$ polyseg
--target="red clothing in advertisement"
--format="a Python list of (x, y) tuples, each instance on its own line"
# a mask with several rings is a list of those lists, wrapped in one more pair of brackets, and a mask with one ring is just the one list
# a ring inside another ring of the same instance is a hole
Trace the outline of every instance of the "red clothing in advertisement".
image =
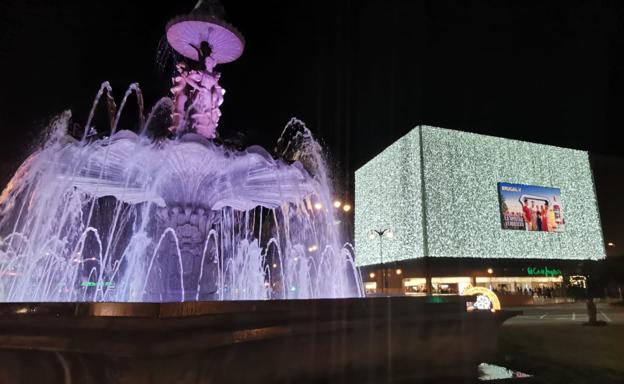
[(547, 215), (548, 211), (547, 209), (543, 209), (541, 212), (542, 231), (549, 231), (548, 226), (548, 219)]
[(531, 216), (532, 212), (530, 208), (526, 205), (524, 205), (522, 209), (523, 209), (525, 221), (528, 223), (531, 223)]

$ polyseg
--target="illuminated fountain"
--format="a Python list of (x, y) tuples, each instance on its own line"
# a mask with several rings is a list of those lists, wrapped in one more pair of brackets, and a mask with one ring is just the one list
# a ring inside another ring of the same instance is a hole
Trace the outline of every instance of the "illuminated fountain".
[[(163, 302), (170, 301), (361, 297), (360, 283), (349, 248), (343, 247), (333, 220), (330, 189), (321, 150), (303, 123), (294, 119), (287, 125), (276, 147), (276, 158), (256, 145), (240, 151), (220, 142), (217, 129), (224, 92), (214, 66), (235, 60), (242, 54), (244, 43), (241, 35), (221, 18), (218, 5), (200, 3), (191, 14), (173, 19), (167, 26), (167, 39), (177, 59), (171, 98), (161, 99), (145, 120), (141, 91), (136, 83), (127, 90), (118, 108), (113, 100), (111, 86), (105, 82), (98, 93), (86, 125), (78, 139), (67, 133), (72, 113), (64, 112), (52, 123), (46, 143), (22, 164), (0, 197), (0, 301), (100, 301)], [(121, 113), (133, 92), (138, 102), (140, 130), (136, 133), (119, 126)], [(100, 100), (105, 101), (110, 121), (110, 132), (100, 133), (91, 125)], [(168, 125), (168, 135), (159, 136), (153, 126)], [(313, 209), (319, 202), (323, 209)]]
[[(224, 93), (214, 66), (239, 58), (244, 48), (242, 36), (220, 17), (220, 6), (210, 0), (185, 16), (173, 19), (167, 26), (167, 39), (173, 53), (175, 70), (171, 97), (159, 100), (146, 118), (143, 112), (143, 98), (139, 86), (133, 83), (116, 106), (109, 83), (102, 84), (84, 127), (76, 130), (69, 111), (61, 114), (51, 123), (45, 143), (22, 164), (0, 196), (0, 377), (6, 382), (131, 383), (385, 382), (434, 377), (446, 382), (476, 377), (478, 364), (496, 349), (497, 328), (511, 313), (503, 311), (466, 311), (469, 296), (362, 298), (362, 282), (353, 264), (351, 245), (343, 246), (335, 224), (330, 189), (322, 149), (302, 122), (292, 118), (277, 141), (273, 155), (255, 145), (240, 151), (224, 143), (217, 130)], [(138, 100), (138, 128), (131, 132), (120, 119), (129, 100)], [(95, 125), (98, 108), (105, 107), (110, 126)]]

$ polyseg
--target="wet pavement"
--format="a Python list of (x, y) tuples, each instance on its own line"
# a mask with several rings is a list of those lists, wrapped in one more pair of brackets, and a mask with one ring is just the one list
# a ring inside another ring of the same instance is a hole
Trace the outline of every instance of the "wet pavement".
[[(514, 308), (504, 308), (507, 309), (515, 309), (523, 311), (523, 314), (510, 319), (505, 322), (503, 326), (511, 326), (515, 324), (529, 324), (542, 325), (548, 323), (577, 322), (580, 323), (588, 321), (587, 311), (585, 302), (577, 302), (573, 303), (558, 304), (543, 306), (529, 306)], [(611, 324), (624, 324), (624, 305), (610, 305), (607, 303), (597, 303), (597, 320), (601, 320)]]

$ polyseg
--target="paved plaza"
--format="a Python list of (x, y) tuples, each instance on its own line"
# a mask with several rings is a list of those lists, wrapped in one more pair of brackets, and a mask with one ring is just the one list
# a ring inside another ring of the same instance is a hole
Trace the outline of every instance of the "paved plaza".
[[(506, 321), (504, 326), (511, 326), (517, 324), (529, 324), (540, 325), (562, 323), (586, 322), (588, 319), (586, 306), (585, 302), (574, 302), (576, 303), (557, 304), (541, 306), (529, 306), (514, 308), (504, 308), (507, 309), (521, 310), (523, 314)], [(624, 324), (624, 305), (610, 305), (604, 302), (597, 302), (597, 319), (607, 322), (609, 324)]]

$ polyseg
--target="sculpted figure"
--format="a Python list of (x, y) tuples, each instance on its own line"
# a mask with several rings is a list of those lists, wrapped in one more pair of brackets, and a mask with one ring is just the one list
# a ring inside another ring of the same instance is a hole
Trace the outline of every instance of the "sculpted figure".
[[(219, 107), (223, 102), (224, 89), (218, 83), (221, 74), (213, 70), (217, 63), (215, 59), (210, 55), (211, 51), (208, 45), (202, 43), (201, 47), (197, 49), (201, 65), (198, 69), (187, 70), (185, 63), (180, 63), (176, 66), (178, 74), (173, 80), (175, 85), (171, 90), (173, 94), (174, 106), (171, 131), (178, 134), (185, 133), (187, 112), (190, 116), (192, 131), (212, 140), (218, 135), (216, 131), (221, 114)], [(189, 99), (190, 105), (186, 106)]]
[(173, 95), (173, 102), (172, 125), (169, 130), (173, 133), (180, 133), (185, 127), (185, 117), (186, 103), (188, 99), (187, 90), (187, 80), (189, 73), (186, 64), (183, 62), (179, 62), (176, 66), (177, 75), (172, 80), (174, 86), (170, 89)]

